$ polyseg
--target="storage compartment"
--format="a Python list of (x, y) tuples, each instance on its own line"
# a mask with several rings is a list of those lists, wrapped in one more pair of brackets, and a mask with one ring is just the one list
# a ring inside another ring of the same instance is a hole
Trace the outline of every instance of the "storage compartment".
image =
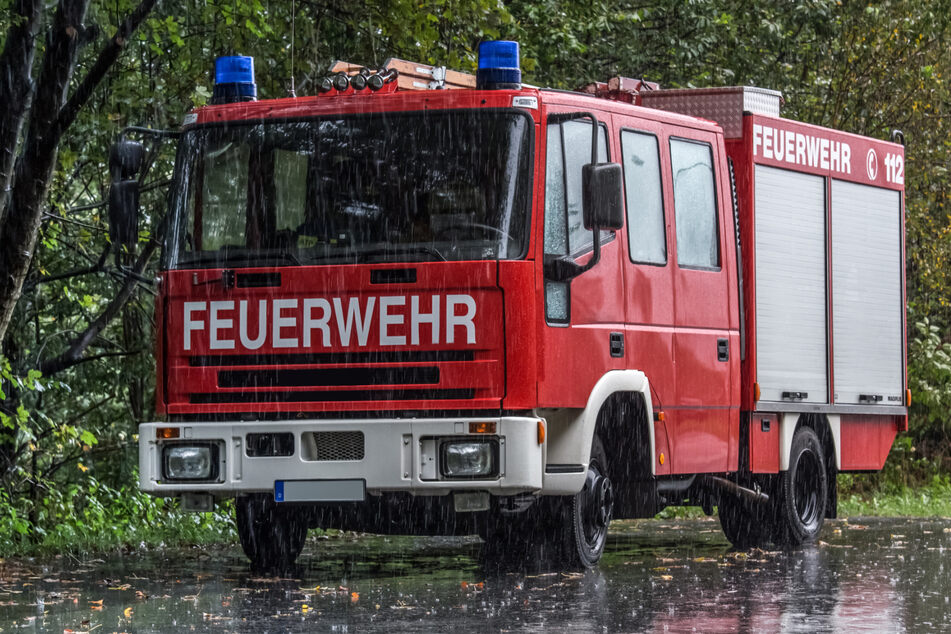
[(826, 214), (825, 179), (818, 176), (759, 165), (755, 165), (755, 288), (757, 381), (760, 387), (762, 401), (828, 403), (826, 290)]
[(834, 402), (838, 404), (877, 405), (903, 405), (903, 324), (901, 240), (901, 206), (900, 192), (833, 179), (831, 187), (832, 235), (832, 282), (834, 385)]

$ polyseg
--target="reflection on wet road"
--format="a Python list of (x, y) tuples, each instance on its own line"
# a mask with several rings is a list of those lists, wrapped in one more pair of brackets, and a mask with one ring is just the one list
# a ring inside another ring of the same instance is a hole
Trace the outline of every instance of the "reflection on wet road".
[(732, 552), (715, 520), (617, 522), (600, 568), (585, 574), (487, 574), (477, 565), (481, 542), (476, 538), (402, 538), (351, 536), (309, 540), (295, 573), (285, 578), (253, 576), (239, 549), (169, 551), (118, 556), (84, 561), (64, 557), (43, 563), (8, 560), (0, 564), (0, 631), (103, 632), (243, 631), (264, 632), (464, 631), (615, 632), (664, 631), (685, 632), (951, 631), (951, 572), (944, 563), (951, 548), (951, 520), (855, 519), (828, 522), (820, 544), (793, 552)]

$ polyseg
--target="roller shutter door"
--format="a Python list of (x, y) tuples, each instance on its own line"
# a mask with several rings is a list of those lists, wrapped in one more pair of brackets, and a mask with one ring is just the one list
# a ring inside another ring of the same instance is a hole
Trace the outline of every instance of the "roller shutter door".
[[(833, 180), (831, 189), (833, 345), (835, 403), (901, 405), (903, 389), (901, 223), (900, 192), (842, 181)], [(860, 395), (882, 396), (880, 401), (860, 399)]]
[(757, 165), (755, 169), (755, 230), (756, 380), (761, 388), (761, 401), (782, 401), (782, 392), (805, 392), (808, 396), (801, 402), (828, 403), (827, 357), (825, 181), (822, 177)]

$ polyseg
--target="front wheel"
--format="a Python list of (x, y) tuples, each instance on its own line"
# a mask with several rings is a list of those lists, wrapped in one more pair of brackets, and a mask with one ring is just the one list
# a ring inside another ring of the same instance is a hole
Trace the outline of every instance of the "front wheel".
[(590, 462), (582, 491), (573, 496), (541, 498), (528, 509), (511, 517), (496, 516), (483, 533), (482, 564), (491, 568), (545, 570), (556, 568), (581, 569), (592, 568), (599, 562), (606, 544), (609, 525), (613, 515), (614, 497), (613, 487), (609, 478), (607, 457), (600, 439), (595, 437), (593, 441)]
[(279, 571), (288, 569), (293, 565), (303, 548), (307, 532), (307, 523), (290, 508), (282, 508), (267, 496), (260, 495), (238, 497), (235, 504), (235, 517), (240, 543), (254, 570), (265, 571)]
[(814, 430), (808, 427), (800, 427), (794, 435), (791, 447), (788, 470), (780, 474), (777, 490), (777, 532), (775, 541), (780, 544), (795, 546), (815, 541), (818, 537), (824, 521), (828, 495), (828, 477), (824, 462), (822, 445)]
[(590, 568), (595, 566), (602, 556), (607, 540), (608, 529), (613, 515), (614, 497), (613, 485), (608, 475), (608, 465), (607, 456), (600, 438), (596, 435), (593, 440), (590, 460), (584, 486), (566, 505), (566, 524), (560, 532), (567, 565), (572, 568)]

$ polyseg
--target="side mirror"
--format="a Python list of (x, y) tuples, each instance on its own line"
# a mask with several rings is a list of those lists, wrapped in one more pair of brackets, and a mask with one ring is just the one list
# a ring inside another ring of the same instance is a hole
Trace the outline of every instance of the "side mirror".
[(144, 146), (138, 142), (122, 139), (112, 145), (109, 161), (111, 180), (108, 209), (110, 236), (114, 246), (123, 244), (134, 245), (137, 238), (138, 211), (139, 207), (139, 186), (137, 177), (144, 159)]
[(591, 230), (599, 229), (618, 230), (622, 228), (624, 219), (624, 213), (622, 201), (622, 169), (619, 163), (591, 163), (583, 166), (582, 170), (583, 188), (583, 222), (586, 229)]

